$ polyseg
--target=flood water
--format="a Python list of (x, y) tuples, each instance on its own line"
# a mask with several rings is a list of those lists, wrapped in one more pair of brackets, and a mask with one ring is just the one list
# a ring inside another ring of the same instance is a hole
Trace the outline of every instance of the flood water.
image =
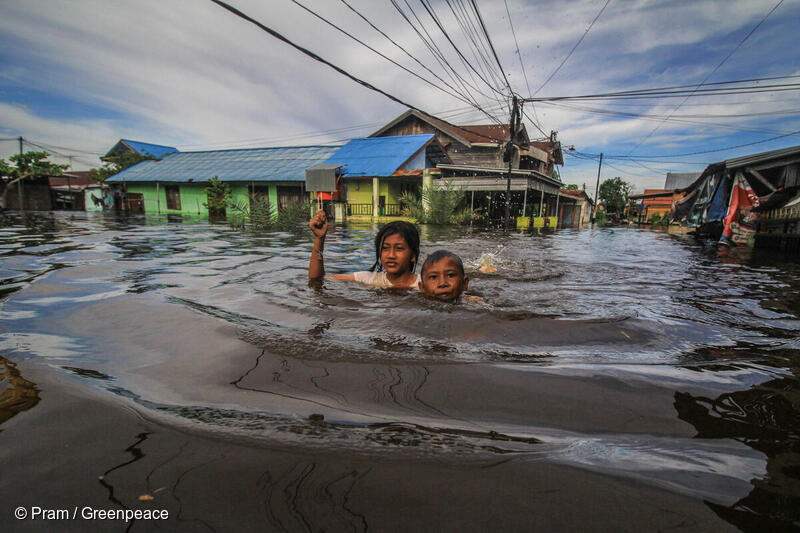
[[(750, 530), (800, 527), (800, 264), (775, 255), (721, 250), (686, 237), (629, 228), (568, 229), (538, 234), (503, 233), (467, 228), (421, 227), (423, 254), (446, 247), (465, 259), (472, 293), (484, 302), (452, 304), (426, 301), (417, 293), (384, 291), (334, 280), (309, 288), (306, 272), (312, 240), (308, 230), (293, 233), (238, 231), (203, 219), (36, 213), (4, 216), (0, 223), (0, 449), (3, 530), (49, 530), (51, 523), (15, 520), (9, 513), (18, 505), (170, 509), (170, 523), (100, 523), (110, 530), (250, 530), (285, 531), (600, 529)], [(375, 225), (339, 225), (325, 243), (327, 273), (367, 269), (373, 262)], [(481, 257), (491, 259), (496, 274), (477, 272)], [(73, 521), (62, 526), (82, 531), (87, 524)]]

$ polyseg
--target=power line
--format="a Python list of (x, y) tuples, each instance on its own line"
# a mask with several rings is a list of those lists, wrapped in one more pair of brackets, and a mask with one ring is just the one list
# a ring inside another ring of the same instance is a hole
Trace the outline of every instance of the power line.
[[(773, 92), (792, 91), (800, 89), (800, 83), (784, 83), (782, 84), (758, 85), (749, 85), (686, 90), (682, 89), (673, 90), (668, 87), (604, 93), (598, 93), (583, 95), (560, 96), (531, 98), (524, 98), (524, 102), (546, 102), (571, 100), (642, 99), (690, 96), (707, 96), (733, 94), (746, 94), (762, 92)], [(723, 82), (727, 85), (735, 82)]]
[[(458, 90), (447, 82), (436, 73), (414, 56), (368, 19), (360, 12), (354, 8), (345, 0), (340, 0), (341, 2), (395, 46), (437, 79), (458, 94), (463, 94)], [(478, 105), (476, 107), (477, 101), (469, 100), (468, 103), (473, 107), (480, 109)], [(493, 117), (490, 117), (494, 120), (497, 120)], [(467, 95), (468, 99), (471, 95)]]
[[(725, 63), (729, 60), (735, 52), (741, 47), (744, 42), (748, 40), (776, 9), (782, 4), (784, 0), (779, 0), (777, 3), (762, 19), (737, 45), (697, 86), (697, 89), (704, 85), (707, 80)], [(632, 149), (629, 152), (629, 154), (634, 152), (636, 150), (644, 143), (660, 128), (661, 124), (659, 124), (643, 139)], [(686, 96), (683, 102), (679, 103), (677, 107), (668, 114), (665, 119), (670, 117), (674, 112), (678, 110), (685, 101), (693, 95), (691, 94)]]
[(584, 33), (578, 41), (559, 65), (536, 91), (532, 96), (534, 96), (542, 90), (560, 70), (577, 48), (583, 41), (596, 22), (600, 17), (610, 2), (610, 0), (607, 0), (603, 6)]
[[(517, 54), (523, 74), (526, 86), (528, 97), (532, 96), (529, 82), (520, 51), (507, 0), (504, 0), (506, 10), (509, 23), (514, 40)], [(531, 101), (531, 105), (533, 112), (533, 119), (524, 112), (523, 113), (543, 135), (548, 136), (539, 124), (539, 118), (534, 103)]]
[(289, 0), (312, 15), (368, 49), (408, 73), (435, 88), (466, 103), (472, 103), (461, 94), (451, 92), (439, 86), (397, 62), (353, 35), (302, 4), (297, 0)]
[[(419, 18), (410, 6), (406, 0), (406, 4), (421, 28), (422, 28), (422, 33), (395, 0), (390, 0), (393, 6), (405, 21), (409, 25), (426, 47), (432, 56), (439, 64), (442, 69), (455, 84), (460, 84), (466, 92), (468, 86), (485, 98), (492, 99), (499, 101), (495, 96), (489, 96), (458, 73), (454, 67), (450, 64), (429, 33)], [(494, 121), (499, 124), (500, 120), (495, 118)]]
[[(759, 132), (773, 134), (783, 134), (788, 132), (762, 128), (749, 127), (715, 123), (706, 121), (701, 122), (674, 117), (665, 118), (660, 115), (651, 115), (618, 111), (599, 109), (580, 106), (561, 104), (553, 102), (543, 102), (545, 104), (575, 112), (598, 114), (606, 116), (618, 116), (622, 117), (648, 121), (662, 121), (666, 120), (675, 123), (720, 128), (738, 131)], [(701, 114), (700, 118), (704, 118)]]
[[(468, 39), (468, 44), (472, 44), (471, 49), (473, 55), (478, 61), (478, 66), (484, 74), (489, 76), (497, 86), (502, 87), (503, 83), (487, 56), (489, 54), (484, 41), (476, 29), (471, 17), (469, 15), (461, 0), (444, 0), (461, 28), (462, 32)], [(455, 5), (459, 7), (457, 11)]]
[(795, 135), (800, 134), (800, 130), (798, 130), (793, 132), (753, 142), (717, 149), (676, 154), (664, 155), (643, 156), (615, 155), (605, 156), (608, 158), (614, 159), (618, 158), (627, 159), (640, 159), (645, 160), (662, 157), (666, 158), (675, 157), (679, 157), (712, 153), (730, 150), (765, 143)]
[(439, 29), (451, 45), (462, 62), (477, 75), (479, 79), (485, 83), (488, 87), (502, 96), (506, 96), (485, 79), (466, 58), (458, 47), (452, 40), (449, 35), (449, 32), (446, 31), (436, 15), (433, 9), (426, 0), (420, 0), (421, 3)]
[(492, 53), (502, 74), (506, 84), (511, 94), (515, 94), (509, 83), (501, 63), (494, 47), (489, 34), (487, 30), (482, 16), (475, 0), (471, 0), (472, 5)]
[[(358, 78), (341, 68), (328, 61), (311, 51), (293, 42), (276, 31), (268, 27), (230, 5), (220, 0), (209, 0), (237, 16), (253, 24), (274, 37), (282, 41), (315, 60), (324, 64), (359, 84), (367, 88), (379, 93), (396, 102), (407, 107), (428, 115), (429, 114), (417, 107), (405, 102), (399, 98), (382, 90), (367, 82)], [(491, 137), (475, 132), (470, 132), (485, 138), (491, 139)], [(461, 128), (468, 132), (465, 128)]]

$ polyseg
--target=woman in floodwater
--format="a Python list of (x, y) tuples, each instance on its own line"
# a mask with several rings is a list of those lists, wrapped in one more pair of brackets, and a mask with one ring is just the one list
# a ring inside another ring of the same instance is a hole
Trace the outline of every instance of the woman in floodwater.
[[(359, 282), (368, 285), (384, 288), (414, 289), (420, 286), (420, 278), (415, 272), (419, 254), (420, 234), (413, 224), (402, 221), (395, 221), (384, 225), (375, 237), (376, 260), (370, 271), (361, 271), (349, 274), (328, 276), (334, 279)], [(325, 276), (323, 256), (325, 238), (328, 230), (328, 222), (323, 210), (318, 210), (309, 222), (309, 226), (315, 236), (315, 240), (309, 265), (308, 275), (311, 280), (321, 279)]]

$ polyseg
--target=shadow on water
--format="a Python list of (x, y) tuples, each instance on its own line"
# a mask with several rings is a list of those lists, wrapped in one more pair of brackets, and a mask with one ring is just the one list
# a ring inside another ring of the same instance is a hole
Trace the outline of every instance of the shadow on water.
[(766, 477), (752, 480), (753, 490), (730, 507), (707, 501), (708, 506), (724, 519), (747, 531), (782, 530), (800, 527), (800, 392), (798, 379), (792, 376), (768, 381), (747, 390), (723, 394), (713, 399), (680, 392), (675, 392), (675, 405), (679, 418), (693, 425), (697, 431), (696, 439), (734, 439), (765, 454), (767, 458)]
[(15, 364), (0, 356), (0, 425), (19, 413), (32, 408), (40, 401), (39, 392), (35, 384), (22, 377), (17, 369)]

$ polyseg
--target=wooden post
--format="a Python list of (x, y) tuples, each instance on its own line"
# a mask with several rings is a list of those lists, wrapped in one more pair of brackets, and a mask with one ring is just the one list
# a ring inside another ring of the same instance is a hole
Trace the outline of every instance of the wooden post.
[(556, 198), (555, 215), (557, 219), (555, 228), (558, 228), (559, 210), (558, 212), (559, 200), (560, 192), (556, 192)]
[(527, 195), (527, 185), (526, 188), (524, 192), (523, 206), (522, 215), (524, 218), (526, 215)]
[(379, 192), (379, 178), (373, 176), (372, 183), (372, 191), (373, 217), (376, 218), (379, 216), (379, 206), (378, 202)]
[(539, 217), (543, 217), (544, 207), (544, 194), (543, 187), (540, 191), (540, 210)]

